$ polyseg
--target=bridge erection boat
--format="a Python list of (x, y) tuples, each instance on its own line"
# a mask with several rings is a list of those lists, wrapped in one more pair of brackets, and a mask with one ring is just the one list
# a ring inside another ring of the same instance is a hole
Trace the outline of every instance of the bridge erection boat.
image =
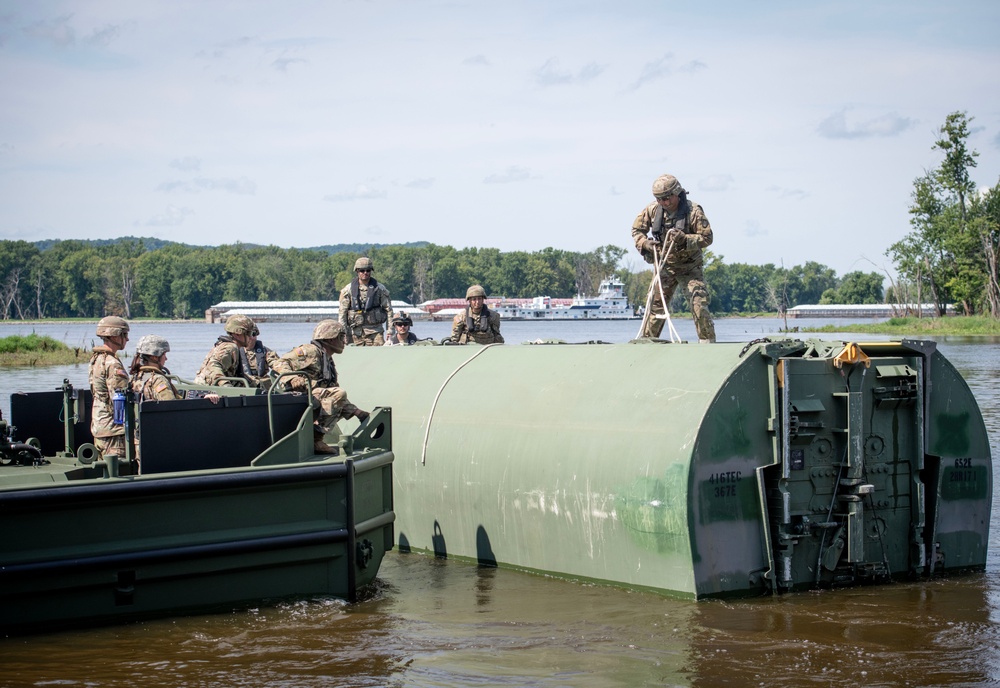
[(127, 430), (139, 425), (141, 474), (132, 476), (134, 462), (107, 461), (96, 452), (89, 433), (90, 393), (65, 383), (60, 391), (11, 395), (11, 426), (0, 420), (0, 520), (5, 532), (0, 542), (0, 632), (54, 630), (67, 625), (90, 625), (161, 615), (225, 610), (264, 600), (294, 596), (330, 595), (352, 601), (375, 578), (385, 552), (393, 547), (391, 410), (381, 407), (340, 443), (342, 456), (315, 455), (310, 397), (302, 394), (246, 395), (246, 388), (212, 388), (225, 396), (216, 404), (200, 398), (144, 402), (124, 417)]
[(367, 380), (351, 397), (362, 405), (379, 400), (393, 405), (397, 536), (400, 549), (695, 598), (752, 595), (856, 583), (918, 578), (985, 568), (992, 493), (992, 464), (986, 429), (976, 401), (962, 377), (930, 341), (864, 343), (764, 340), (747, 344), (569, 344), (360, 348), (340, 364), (346, 378)]

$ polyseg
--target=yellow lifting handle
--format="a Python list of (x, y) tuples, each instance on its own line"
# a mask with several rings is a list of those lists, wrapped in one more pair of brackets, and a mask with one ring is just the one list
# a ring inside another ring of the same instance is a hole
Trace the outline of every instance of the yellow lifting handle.
[(861, 349), (856, 343), (847, 343), (844, 348), (833, 360), (833, 364), (837, 369), (842, 368), (844, 363), (856, 364), (860, 362), (864, 363), (865, 367), (869, 368), (871, 363), (870, 359)]

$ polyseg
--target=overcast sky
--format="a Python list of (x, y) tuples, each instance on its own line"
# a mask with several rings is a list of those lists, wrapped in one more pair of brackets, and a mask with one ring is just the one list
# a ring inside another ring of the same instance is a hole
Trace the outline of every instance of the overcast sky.
[(890, 265), (884, 251), (909, 230), (907, 209), (913, 180), (941, 160), (932, 147), (947, 114), (960, 109), (975, 117), (970, 145), (981, 153), (973, 178), (982, 187), (996, 185), (1000, 176), (1000, 1), (681, 2), (610, 0), (395, 1), (0, 1), (0, 238), (29, 240), (149, 236), (201, 245), (241, 242), (300, 247), (339, 243), (432, 241), (436, 244), (534, 251), (548, 246), (582, 252), (610, 243), (627, 247), (633, 267), (645, 267), (631, 246), (630, 223), (651, 198), (650, 185), (659, 173), (674, 173), (705, 211), (715, 231), (714, 251), (728, 262), (829, 265), (840, 274)]

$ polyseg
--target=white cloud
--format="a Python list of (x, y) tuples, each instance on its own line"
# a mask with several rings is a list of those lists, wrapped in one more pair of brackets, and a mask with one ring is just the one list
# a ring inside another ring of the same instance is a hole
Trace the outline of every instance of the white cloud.
[(359, 200), (373, 200), (384, 199), (388, 196), (387, 191), (373, 188), (363, 184), (360, 184), (352, 191), (336, 194), (329, 194), (324, 196), (323, 200), (331, 202), (347, 202)]
[(675, 72), (691, 74), (707, 69), (707, 65), (699, 60), (691, 60), (679, 66), (674, 66), (675, 58), (673, 53), (667, 53), (659, 58), (645, 63), (642, 67), (639, 75), (629, 86), (629, 90), (635, 91), (651, 83), (664, 80)]
[(757, 238), (767, 236), (767, 231), (761, 228), (759, 222), (753, 219), (748, 219), (745, 224), (744, 235), (750, 238)]
[(194, 211), (189, 208), (168, 205), (164, 212), (154, 216), (145, 222), (145, 226), (160, 226), (173, 227), (181, 225), (187, 217), (194, 215)]
[(287, 58), (283, 57), (277, 59), (272, 62), (272, 67), (279, 71), (287, 72), (289, 67), (294, 64), (302, 64), (306, 63), (306, 60), (299, 58)]
[(420, 178), (414, 179), (404, 185), (406, 188), (421, 189), (429, 189), (435, 184), (435, 180), (432, 176), (431, 178)]
[(704, 178), (699, 181), (698, 186), (699, 190), (706, 191), (724, 191), (730, 188), (734, 182), (734, 178), (728, 174), (715, 174)]
[(767, 191), (777, 195), (780, 198), (787, 198), (797, 200), (801, 200), (807, 198), (809, 194), (804, 190), (796, 188), (788, 188), (772, 185), (766, 188)]
[(177, 181), (161, 183), (157, 188), (158, 191), (171, 192), (199, 193), (203, 191), (220, 191), (240, 195), (254, 195), (256, 191), (256, 184), (245, 176), (237, 179), (229, 178), (199, 178), (189, 181)]
[(559, 60), (555, 58), (550, 58), (534, 72), (536, 83), (542, 86), (568, 85), (588, 82), (600, 75), (604, 68), (593, 62), (586, 64), (575, 72), (561, 68)]
[(90, 35), (85, 38), (85, 42), (93, 45), (97, 45), (103, 47), (108, 47), (113, 42), (120, 37), (122, 30), (121, 26), (109, 24), (99, 29), (95, 29)]
[(169, 163), (170, 167), (183, 171), (199, 171), (201, 166), (201, 161), (199, 158), (191, 156), (186, 156), (182, 158), (175, 158)]
[(847, 108), (826, 118), (818, 125), (817, 130), (821, 136), (834, 139), (862, 139), (876, 137), (888, 137), (895, 136), (913, 127), (915, 123), (912, 119), (900, 116), (895, 113), (884, 114), (859, 122), (848, 123), (847, 114)]
[(71, 13), (51, 19), (47, 19), (35, 22), (25, 27), (24, 32), (27, 36), (47, 42), (59, 47), (66, 47), (75, 44), (75, 29), (70, 25)]
[(501, 173), (495, 173), (487, 176), (483, 181), (484, 184), (502, 184), (525, 181), (530, 178), (530, 170), (526, 168), (518, 166), (511, 166)]

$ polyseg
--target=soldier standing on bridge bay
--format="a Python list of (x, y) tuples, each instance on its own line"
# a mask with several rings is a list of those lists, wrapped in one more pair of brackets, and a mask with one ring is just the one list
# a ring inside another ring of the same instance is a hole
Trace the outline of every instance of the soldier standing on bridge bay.
[[(715, 342), (716, 338), (713, 319), (709, 309), (709, 293), (703, 274), (703, 250), (713, 243), (713, 232), (701, 206), (689, 201), (685, 190), (674, 176), (663, 174), (654, 181), (652, 189), (655, 201), (641, 211), (633, 223), (632, 234), (635, 245), (647, 263), (655, 264), (651, 287), (653, 298), (645, 322), (642, 337), (658, 338), (664, 325), (663, 317), (678, 284), (685, 289), (692, 311), (699, 341), (703, 343)], [(660, 281), (657, 285), (657, 273)]]
[(392, 320), (393, 314), (390, 296), (387, 288), (372, 277), (373, 264), (370, 258), (362, 257), (356, 261), (354, 269), (356, 276), (350, 283), (341, 290), (339, 300), (339, 320), (345, 331), (348, 343), (360, 346), (383, 346), (386, 324)]

